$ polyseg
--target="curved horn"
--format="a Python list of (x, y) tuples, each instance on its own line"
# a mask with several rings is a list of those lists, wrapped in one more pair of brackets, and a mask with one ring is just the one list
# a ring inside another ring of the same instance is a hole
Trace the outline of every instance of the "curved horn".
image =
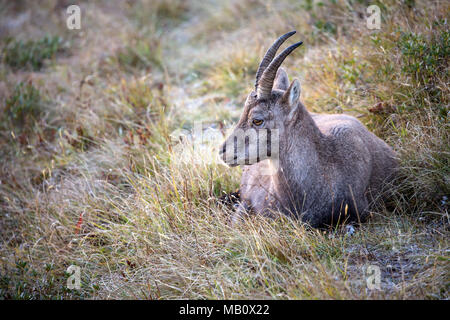
[(271, 93), (275, 77), (278, 69), (287, 56), (295, 49), (300, 46), (304, 42), (299, 42), (294, 44), (287, 48), (276, 57), (269, 65), (265, 70), (262, 75), (257, 90), (257, 95), (258, 99), (265, 99), (269, 97)]
[(264, 71), (273, 59), (278, 49), (284, 42), (287, 39), (297, 32), (295, 30), (290, 32), (289, 32), (279, 37), (267, 51), (259, 66), (256, 74), (255, 89), (259, 88), (258, 87), (259, 80), (262, 75)]

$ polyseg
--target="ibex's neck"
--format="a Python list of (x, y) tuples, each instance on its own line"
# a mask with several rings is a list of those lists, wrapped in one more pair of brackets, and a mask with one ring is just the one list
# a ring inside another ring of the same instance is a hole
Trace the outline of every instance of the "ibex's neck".
[(303, 194), (302, 190), (308, 189), (308, 185), (314, 184), (315, 178), (321, 164), (320, 152), (325, 142), (323, 135), (320, 131), (309, 113), (304, 108), (303, 112), (298, 114), (297, 119), (293, 119), (291, 125), (280, 138), (280, 153), (278, 162), (272, 161), (273, 166), (277, 167), (272, 178), (276, 192), (280, 195), (287, 195), (289, 199), (284, 196), (286, 202), (293, 203), (301, 203), (303, 198)]
[(285, 170), (293, 169), (295, 172), (299, 166), (304, 167), (309, 163), (315, 161), (318, 154), (323, 147), (325, 139), (323, 135), (317, 126), (312, 117), (305, 107), (300, 102), (299, 110), (286, 128), (285, 131), (280, 138), (280, 161)]

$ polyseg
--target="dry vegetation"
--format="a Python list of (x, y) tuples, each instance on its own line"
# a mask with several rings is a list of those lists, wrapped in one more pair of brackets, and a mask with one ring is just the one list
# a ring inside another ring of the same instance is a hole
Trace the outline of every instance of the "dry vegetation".
[[(0, 1), (0, 118), (0, 298), (33, 299), (121, 298), (160, 299), (186, 298), (203, 299), (267, 298), (284, 299), (449, 299), (449, 269), (449, 96), (449, 1), (400, 0), (270, 1), (250, 0), (228, 1), (79, 1), (82, 11), (82, 29), (70, 31), (65, 27), (67, 1)], [(195, 120), (224, 128), (237, 119), (246, 94), (253, 84), (256, 67), (266, 48), (280, 35), (295, 28), (304, 45), (285, 61), (290, 78), (299, 77), (302, 83), (302, 98), (310, 111), (354, 114), (398, 151), (402, 166), (401, 178), (390, 190), (392, 201), (374, 211), (371, 220), (350, 236), (340, 230), (318, 231), (290, 219), (270, 220), (256, 217), (231, 228), (229, 222), (230, 209), (219, 204), (217, 198), (238, 188), (240, 173), (214, 161), (206, 161), (208, 155), (215, 154), (214, 143), (195, 149), (189, 139), (177, 139), (173, 133), (191, 129)], [(382, 8), (381, 30), (368, 30), (365, 25), (365, 7), (375, 3)], [(364, 271), (369, 264), (381, 267), (381, 290), (368, 290)], [(78, 290), (66, 289), (67, 268), (73, 264), (81, 267), (82, 287)]]

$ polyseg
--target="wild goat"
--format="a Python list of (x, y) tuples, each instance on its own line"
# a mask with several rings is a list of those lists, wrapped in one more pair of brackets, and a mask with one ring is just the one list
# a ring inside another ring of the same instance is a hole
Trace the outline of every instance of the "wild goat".
[[(294, 215), (314, 227), (322, 227), (346, 221), (362, 222), (367, 218), (369, 201), (380, 193), (383, 183), (392, 178), (397, 164), (394, 151), (383, 141), (372, 133), (356, 118), (344, 114), (327, 115), (309, 113), (299, 99), (300, 93), (300, 83), (296, 78), (290, 84), (286, 73), (280, 66), (286, 57), (303, 42), (297, 43), (287, 48), (274, 58), (276, 52), (283, 42), (296, 32), (292, 31), (278, 38), (266, 53), (257, 71), (255, 89), (248, 96), (240, 119), (233, 133), (227, 139), (219, 151), (221, 157), (229, 166), (245, 165), (240, 186), (240, 207), (236, 215), (252, 212), (271, 216), (277, 212)], [(243, 137), (244, 143), (235, 142)], [(272, 139), (276, 131), (278, 139)]]

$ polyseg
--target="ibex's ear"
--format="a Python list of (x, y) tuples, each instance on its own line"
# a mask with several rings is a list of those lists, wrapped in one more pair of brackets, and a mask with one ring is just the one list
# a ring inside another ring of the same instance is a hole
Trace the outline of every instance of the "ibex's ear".
[(284, 95), (284, 100), (288, 105), (289, 111), (288, 120), (290, 121), (293, 117), (300, 105), (299, 100), (301, 89), (300, 83), (298, 79), (294, 79), (294, 81), (293, 81)]
[(280, 67), (277, 72), (273, 88), (276, 89), (282, 90), (284, 91), (288, 89), (289, 85), (288, 75), (284, 69)]

